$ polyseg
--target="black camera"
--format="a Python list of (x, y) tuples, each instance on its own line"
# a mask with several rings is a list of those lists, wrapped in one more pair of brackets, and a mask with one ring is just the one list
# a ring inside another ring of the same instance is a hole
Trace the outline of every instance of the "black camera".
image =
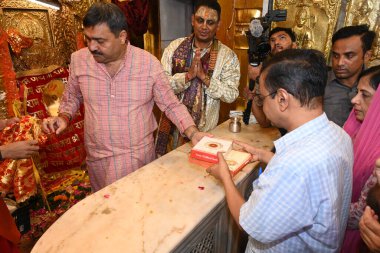
[[(248, 48), (249, 64), (255, 67), (257, 66), (266, 59), (271, 50), (269, 42), (269, 31), (271, 26), (271, 22), (275, 22), (286, 21), (287, 15), (287, 10), (273, 10), (273, 0), (269, 0), (268, 5), (268, 11), (266, 15), (262, 18), (252, 19), (250, 23), (249, 31), (246, 31), (246, 35), (248, 40), (249, 50)], [(247, 125), (249, 122), (251, 111), (252, 104), (252, 100), (247, 101), (247, 106), (243, 114), (243, 122)], [(249, 85), (249, 89), (252, 91), (254, 88), (255, 81), (250, 79)]]
[(251, 20), (250, 24), (249, 31), (246, 31), (246, 35), (248, 40), (249, 50), (248, 48), (249, 64), (253, 66), (258, 66), (267, 57), (270, 52), (271, 48), (269, 42), (269, 29), (271, 25), (271, 22), (276, 22), (285, 21), (287, 16), (287, 10), (273, 10), (270, 8), (267, 13), (264, 17), (255, 19), (255, 18)]

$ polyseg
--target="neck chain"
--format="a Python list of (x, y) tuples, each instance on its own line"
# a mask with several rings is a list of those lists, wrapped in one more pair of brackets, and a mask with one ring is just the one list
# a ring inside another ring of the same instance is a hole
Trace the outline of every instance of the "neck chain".
[[(211, 40), (207, 47), (203, 48), (200, 48), (201, 52), (206, 51), (210, 48), (213, 42), (213, 40)], [(196, 45), (195, 44), (195, 40), (194, 38), (192, 45), (193, 52), (195, 49), (197, 49)]]

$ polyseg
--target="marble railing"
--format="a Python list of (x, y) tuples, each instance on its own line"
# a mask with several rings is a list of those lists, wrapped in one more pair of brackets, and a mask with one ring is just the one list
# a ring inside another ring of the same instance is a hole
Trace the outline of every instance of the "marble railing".
[[(37, 253), (82, 252), (126, 252), (130, 253), (155, 252), (237, 252), (239, 238), (239, 231), (230, 216), (226, 206), (223, 186), (215, 179), (206, 173), (205, 168), (189, 162), (188, 157), (191, 148), (190, 144), (186, 144), (158, 159), (79, 202), (69, 210), (52, 225), (38, 241), (31, 252)], [(241, 140), (258, 147), (269, 149), (273, 148), (273, 141), (279, 137), (278, 131), (273, 128), (261, 128), (256, 124), (247, 126), (243, 125), (240, 133), (232, 133), (228, 131), (228, 121), (211, 131), (216, 137)], [(233, 178), (235, 182), (243, 193), (247, 191), (252, 181), (257, 175), (257, 163), (250, 163)]]

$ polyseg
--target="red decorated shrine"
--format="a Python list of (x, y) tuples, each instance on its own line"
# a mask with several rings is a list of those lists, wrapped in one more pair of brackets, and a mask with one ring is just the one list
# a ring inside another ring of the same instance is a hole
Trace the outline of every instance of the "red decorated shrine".
[(44, 134), (41, 130), (41, 123), (44, 118), (54, 115), (59, 105), (59, 99), (68, 80), (68, 68), (56, 65), (24, 71), (15, 72), (12, 58), (20, 55), (23, 49), (30, 47), (33, 41), (29, 38), (22, 36), (18, 31), (13, 29), (6, 31), (0, 28), (0, 84), (5, 95), (4, 104), (0, 104), (1, 118), (10, 118), (16, 116), (20, 118), (20, 122), (7, 127), (0, 132), (0, 145), (5, 145), (13, 142), (27, 140), (38, 140), (40, 148), (39, 156), (27, 159), (14, 160), (6, 159), (0, 162), (0, 192), (2, 197), (8, 198), (8, 203), (13, 199), (17, 207), (28, 207), (31, 227), (29, 231), (20, 231), (28, 238), (36, 239), (61, 215), (74, 204), (91, 193), (88, 176), (86, 171), (83, 128), (84, 110), (82, 106), (75, 116), (66, 130), (58, 136), (54, 134)]

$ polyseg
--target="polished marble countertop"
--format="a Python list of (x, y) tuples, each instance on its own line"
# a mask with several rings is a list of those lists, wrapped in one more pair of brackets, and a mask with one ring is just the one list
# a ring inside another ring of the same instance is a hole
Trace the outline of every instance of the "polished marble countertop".
[[(225, 197), (222, 185), (215, 179), (206, 173), (205, 168), (188, 161), (191, 144), (186, 144), (173, 151), (80, 201), (70, 209), (49, 228), (37, 242), (32, 251), (34, 253), (87, 252), (126, 252), (130, 253), (153, 252), (169, 252), (184, 240), (184, 239)], [(270, 128), (262, 128), (256, 124), (247, 126), (243, 125), (240, 133), (231, 133), (228, 129), (229, 121), (226, 121), (210, 132), (216, 137), (240, 140), (261, 148), (272, 149), (273, 141), (279, 137), (278, 129)], [(253, 169), (256, 163), (249, 164), (233, 178), (236, 184), (242, 181)]]

